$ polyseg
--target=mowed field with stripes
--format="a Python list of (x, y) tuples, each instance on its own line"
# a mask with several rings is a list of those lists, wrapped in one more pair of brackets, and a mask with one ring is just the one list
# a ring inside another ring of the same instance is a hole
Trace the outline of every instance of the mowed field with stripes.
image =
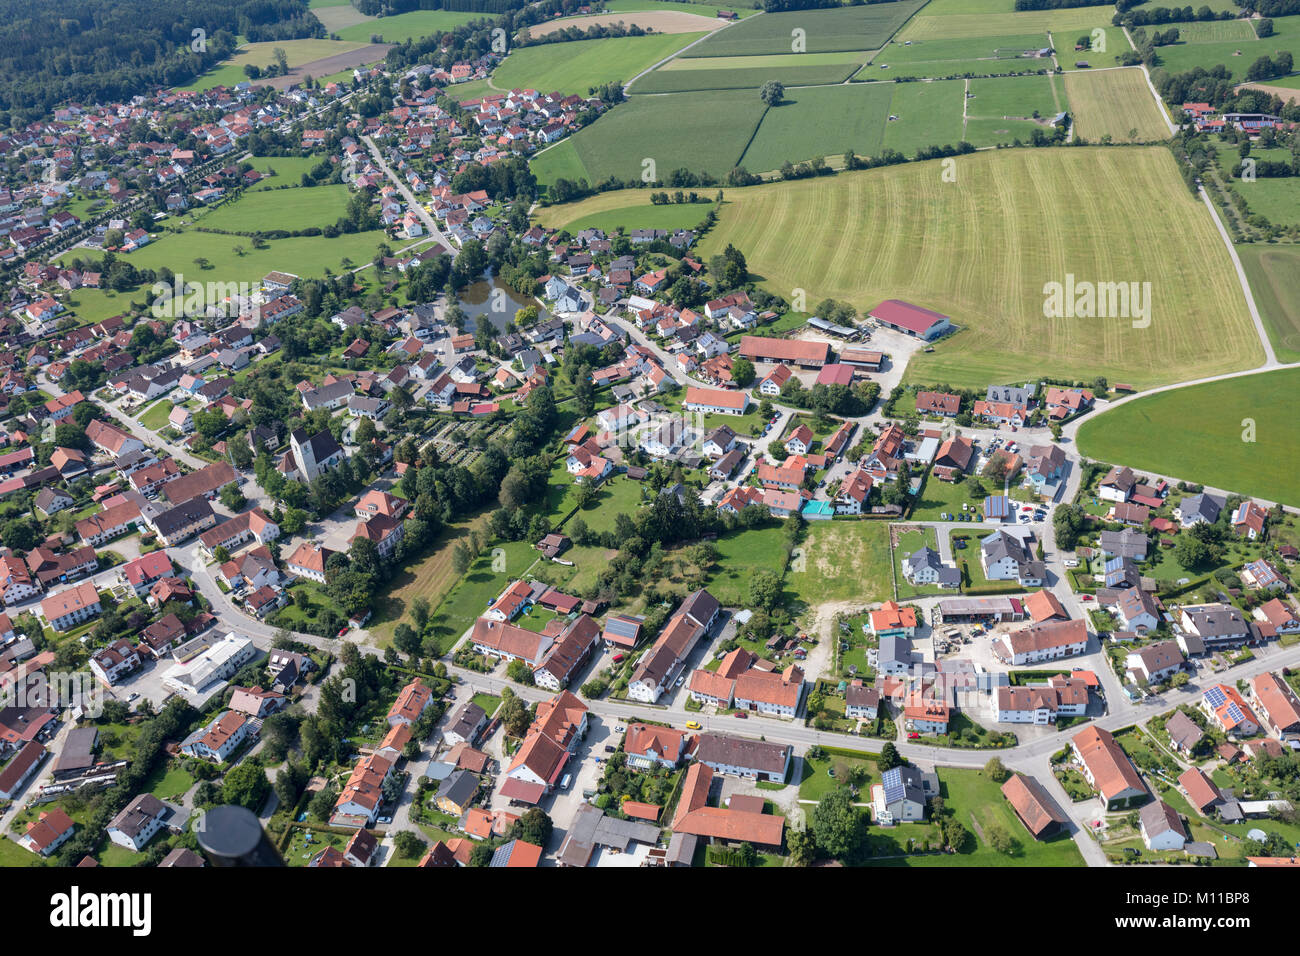
[[(1144, 387), (1253, 367), (1264, 360), (1236, 275), (1206, 209), (1186, 191), (1167, 150), (1135, 147), (1130, 149), (1008, 150), (956, 158), (956, 182), (945, 182), (939, 161), (728, 191), (718, 223), (701, 244), (700, 254), (707, 257), (734, 243), (766, 287), (786, 298), (802, 288), (812, 302), (828, 297), (846, 300), (864, 312), (885, 298), (898, 297), (948, 314), (962, 330), (910, 359), (906, 380), (979, 387), (990, 381), (1018, 381), (1042, 375), (1089, 379), (1099, 376)], [(1069, 273), (1079, 282), (1151, 282), (1151, 323), (1142, 329), (1126, 318), (1045, 318), (1044, 286), (1066, 280)]]

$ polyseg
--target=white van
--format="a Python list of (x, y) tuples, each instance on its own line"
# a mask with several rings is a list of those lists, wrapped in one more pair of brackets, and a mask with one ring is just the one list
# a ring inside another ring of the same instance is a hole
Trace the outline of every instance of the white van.
[(560, 784), (561, 790), (568, 791), (571, 781), (571, 774), (565, 774)]

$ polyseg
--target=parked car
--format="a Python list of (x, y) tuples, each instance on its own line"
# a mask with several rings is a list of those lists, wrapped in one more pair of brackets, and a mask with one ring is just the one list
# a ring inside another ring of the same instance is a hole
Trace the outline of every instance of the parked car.
[(748, 715), (745, 711), (738, 711), (735, 713), (735, 717), (741, 719), (747, 719)]
[(392, 818), (388, 816), (382, 816), (377, 819), (377, 824), (392, 824)]
[(625, 654), (619, 653), (612, 658), (612, 662), (616, 664), (622, 662), (625, 658)]
[(697, 721), (688, 721), (685, 725), (687, 729), (694, 730), (698, 730), (702, 729), (702, 725)]
[(604, 751), (611, 754), (616, 752), (616, 747), (608, 744), (604, 746)]
[(920, 739), (920, 734), (916, 732), (909, 732), (908, 737), (910, 739)]

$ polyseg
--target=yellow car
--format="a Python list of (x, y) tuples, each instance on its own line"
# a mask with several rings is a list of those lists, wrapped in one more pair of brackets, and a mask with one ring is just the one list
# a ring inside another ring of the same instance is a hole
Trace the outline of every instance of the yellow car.
[(687, 729), (697, 730), (702, 729), (702, 725), (696, 721), (690, 721), (685, 724)]

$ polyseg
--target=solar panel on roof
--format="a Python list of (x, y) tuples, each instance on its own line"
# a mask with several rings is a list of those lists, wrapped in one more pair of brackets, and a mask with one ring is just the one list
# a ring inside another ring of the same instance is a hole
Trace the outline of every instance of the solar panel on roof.
[(1218, 686), (1214, 686), (1207, 690), (1205, 697), (1210, 706), (1216, 708), (1226, 702), (1227, 698), (1222, 688)]

